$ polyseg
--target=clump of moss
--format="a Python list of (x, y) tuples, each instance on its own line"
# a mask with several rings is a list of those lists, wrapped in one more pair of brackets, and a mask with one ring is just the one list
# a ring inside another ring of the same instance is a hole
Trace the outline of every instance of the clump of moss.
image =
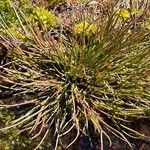
[(32, 15), (30, 15), (30, 17), (31, 21), (35, 22), (37, 24), (40, 22), (44, 25), (49, 28), (52, 27), (56, 26), (58, 23), (58, 18), (50, 11), (49, 11), (43, 7), (35, 7), (33, 11)]
[[(27, 148), (27, 146), (30, 142), (30, 141), (27, 137), (19, 135), (19, 130), (15, 127), (7, 130), (4, 130), (0, 131), (0, 149), (3, 150), (10, 150), (14, 149), (18, 150), (22, 149), (23, 150)], [(10, 121), (11, 120), (15, 118), (14, 114), (9, 111), (5, 109), (1, 109), (0, 114), (0, 127), (8, 125)]]
[(4, 22), (2, 21), (5, 20), (5, 22), (7, 25), (11, 22), (16, 23), (16, 18), (14, 14), (13, 9), (11, 8), (9, 3), (8, 0), (0, 0), (0, 22)]
[[(5, 23), (7, 26), (12, 28), (12, 31), (17, 32), (17, 37), (19, 34), (12, 26), (12, 24), (16, 26), (19, 26), (20, 23), (17, 16), (21, 16), (18, 14), (20, 13), (18, 10), (17, 14), (18, 13), (17, 15), (16, 12), (14, 12), (14, 6), (18, 9), (20, 9), (28, 18), (29, 16), (30, 21), (34, 23), (35, 24), (39, 25), (41, 23), (47, 27), (49, 28), (52, 27), (56, 26), (58, 23), (58, 19), (52, 12), (47, 10), (45, 7), (39, 6), (35, 6), (30, 3), (26, 3), (28, 2), (25, 0), (19, 0), (17, 1), (18, 3), (11, 3), (10, 4), (8, 0), (3, 0), (5, 1), (0, 0), (0, 13), (1, 19), (0, 17), (0, 22), (5, 22)], [(22, 18), (19, 19), (24, 23), (22, 24), (26, 24), (26, 21)]]

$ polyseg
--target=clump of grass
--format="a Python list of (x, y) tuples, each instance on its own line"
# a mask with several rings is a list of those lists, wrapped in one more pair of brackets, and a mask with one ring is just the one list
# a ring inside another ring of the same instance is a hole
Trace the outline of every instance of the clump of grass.
[[(36, 148), (37, 150), (50, 133), (54, 137), (56, 150), (58, 145), (68, 148), (78, 139), (80, 134), (88, 134), (89, 125), (94, 125), (95, 133), (99, 134), (101, 142), (101, 149), (103, 149), (103, 139), (107, 138), (111, 146), (112, 143), (109, 134), (110, 132), (122, 140), (126, 142), (132, 147), (126, 136), (137, 138), (148, 139), (148, 137), (139, 133), (129, 127), (126, 123), (138, 118), (145, 118), (149, 116), (150, 107), (149, 82), (150, 60), (149, 31), (145, 27), (141, 28), (140, 24), (133, 28), (132, 21), (136, 22), (140, 18), (129, 19), (122, 19), (118, 24), (118, 18), (116, 18), (116, 11), (101, 22), (100, 27), (94, 35), (86, 42), (82, 38), (80, 43), (75, 37), (65, 38), (58, 42), (52, 40), (51, 38), (45, 39), (41, 32), (29, 23), (26, 26), (30, 33), (30, 37), (27, 43), (20, 44), (15, 41), (11, 41), (9, 51), (12, 61), (0, 67), (2, 70), (0, 77), (1, 79), (0, 86), (3, 91), (7, 90), (11, 92), (13, 96), (20, 95), (25, 95), (29, 98), (20, 102), (16, 99), (16, 103), (1, 105), (1, 107), (11, 108), (29, 105), (29, 109), (15, 119), (11, 121), (10, 125), (0, 129), (4, 130), (21, 125), (22, 131), (27, 131), (32, 135), (32, 139), (42, 136), (41, 141)], [(73, 140), (66, 144), (63, 140), (72, 130), (76, 132), (76, 136)], [(95, 21), (94, 24), (99, 26), (99, 21)]]

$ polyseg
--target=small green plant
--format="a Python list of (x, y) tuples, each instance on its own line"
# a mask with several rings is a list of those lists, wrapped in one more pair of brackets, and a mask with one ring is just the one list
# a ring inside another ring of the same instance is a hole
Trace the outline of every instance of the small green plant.
[(2, 17), (4, 19), (6, 24), (9, 24), (11, 22), (15, 23), (16, 21), (16, 19), (12, 8), (11, 8), (8, 0), (0, 0), (0, 22), (2, 22)]
[(87, 21), (83, 21), (74, 25), (74, 30), (75, 34), (80, 34), (84, 33), (86, 35), (91, 35), (91, 34), (96, 32), (97, 28), (96, 30), (96, 25), (92, 23), (88, 23)]
[[(17, 5), (15, 2), (13, 3), (8, 0), (5, 0), (0, 3), (0, 21), (4, 23), (13, 29), (14, 32), (18, 32), (14, 30), (14, 27), (11, 27), (13, 25), (11, 24), (19, 25), (20, 22), (19, 21), (17, 15), (19, 15), (19, 11), (18, 9), (15, 13), (14, 8), (19, 7), (20, 10), (28, 16), (29, 20), (35, 24), (39, 26), (42, 24), (46, 27), (49, 28), (56, 26), (58, 23), (58, 18), (50, 11), (49, 11), (45, 8), (44, 7), (32, 6), (30, 2), (29, 4), (28, 1), (24, 0), (18, 0), (18, 1)], [(21, 19), (22, 22), (25, 23), (24, 19)]]
[(35, 7), (33, 10), (33, 12), (30, 16), (31, 22), (32, 20), (35, 24), (41, 22), (42, 22), (42, 24), (46, 26), (48, 28), (54, 27), (58, 25), (58, 18), (51, 12), (42, 7)]
[[(27, 148), (27, 144), (29, 144), (30, 139), (24, 136), (19, 135), (19, 130), (15, 127), (8, 130), (2, 131), (0, 131), (0, 149), (3, 150), (7, 150), (14, 149), (18, 150), (20, 149), (25, 150)], [(0, 125), (1, 127), (9, 124), (10, 121), (15, 118), (14, 114), (9, 111), (6, 109), (0, 109)]]
[(129, 10), (124, 8), (120, 8), (117, 12), (117, 13), (119, 16), (120, 17), (124, 19), (126, 19), (130, 18), (130, 14)]

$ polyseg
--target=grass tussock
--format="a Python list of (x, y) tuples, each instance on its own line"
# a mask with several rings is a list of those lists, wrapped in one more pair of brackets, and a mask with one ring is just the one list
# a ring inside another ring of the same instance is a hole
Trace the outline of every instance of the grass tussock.
[[(41, 140), (35, 149), (38, 149), (49, 134), (55, 138), (55, 149), (60, 145), (69, 148), (78, 138), (82, 134), (89, 135), (89, 126), (93, 125), (95, 132), (99, 135), (101, 142), (101, 149), (103, 149), (103, 139), (107, 138), (110, 144), (112, 143), (108, 133), (112, 133), (120, 139), (127, 142), (131, 148), (132, 146), (126, 137), (149, 139), (146, 135), (141, 134), (129, 127), (128, 123), (137, 118), (147, 118), (150, 114), (150, 75), (150, 43), (149, 39), (150, 31), (147, 26), (149, 16), (144, 18), (145, 14), (149, 14), (148, 4), (142, 5), (137, 14), (131, 13), (133, 9), (119, 9), (117, 3), (113, 9), (113, 13), (99, 14), (95, 14), (95, 10), (91, 10), (94, 16), (92, 21), (87, 16), (87, 12), (83, 13), (79, 21), (75, 13), (70, 19), (72, 26), (70, 26), (67, 36), (62, 32), (60, 32), (58, 40), (54, 40), (52, 36), (49, 35), (45, 26), (41, 26), (43, 22), (40, 22), (40, 27), (34, 27), (28, 17), (20, 10), (12, 5), (20, 24), (16, 28), (22, 35), (26, 37), (26, 41), (18, 39), (11, 31), (7, 32), (7, 26), (2, 22), (3, 27), (6, 32), (5, 37), (2, 33), (1, 39), (10, 46), (7, 50), (9, 62), (0, 66), (1, 73), (0, 76), (0, 89), (4, 92), (9, 92), (14, 98), (9, 104), (4, 100), (0, 107), (9, 109), (29, 106), (25, 111), (13, 120), (5, 127), (0, 130), (4, 130), (19, 126), (22, 132), (27, 130), (31, 135), (31, 140), (40, 136)], [(75, 138), (66, 145), (63, 140), (72, 130), (76, 132)], [(19, 96), (26, 97), (19, 100), (14, 97)], [(101, 7), (97, 5), (97, 10)], [(60, 27), (62, 27), (61, 20)]]

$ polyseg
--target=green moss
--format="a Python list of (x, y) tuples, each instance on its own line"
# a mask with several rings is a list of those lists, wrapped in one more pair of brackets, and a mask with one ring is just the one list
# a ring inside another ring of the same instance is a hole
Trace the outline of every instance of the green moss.
[(31, 21), (33, 21), (37, 24), (39, 24), (39, 22), (43, 23), (45, 26), (49, 28), (52, 27), (56, 26), (58, 23), (58, 19), (54, 14), (43, 7), (35, 7), (32, 14), (30, 16)]
[[(51, 12), (46, 9), (47, 8), (34, 6), (30, 3), (26, 3), (28, 2), (25, 0), (17, 0), (18, 4), (17, 5), (19, 9), (23, 11), (27, 18), (28, 16), (29, 18), (29, 20), (35, 24), (40, 25), (40, 23), (41, 23), (47, 27), (49, 28), (52, 27), (56, 26), (58, 23), (58, 18)], [(15, 13), (8, 0), (0, 0), (0, 13), (2, 17), (1, 19), (0, 17), (0, 22), (5, 22), (10, 28), (12, 25), (12, 23), (17, 26), (19, 26), (19, 22), (17, 17)], [(16, 36), (20, 38), (18, 31), (13, 28), (13, 33), (14, 31)], [(23, 24), (26, 24), (26, 21), (20, 16), (21, 21), (22, 19)], [(12, 0), (11, 2), (13, 2)], [(17, 35), (16, 33), (17, 31)]]
[[(0, 131), (0, 150), (18, 150), (22, 149), (23, 150), (27, 148), (29, 143), (30, 143), (30, 140), (25, 136), (19, 135), (19, 130), (15, 127), (7, 130), (4, 130)], [(15, 118), (14, 114), (9, 111), (5, 109), (1, 109), (0, 112), (0, 126), (1, 128), (7, 126), (11, 120), (13, 120)]]
[(13, 9), (11, 8), (9, 3), (8, 0), (0, 0), (0, 22), (6, 21), (5, 22), (6, 24), (10, 24), (8, 23), (11, 22), (15, 23), (16, 22), (16, 18), (14, 14)]
[(150, 114), (150, 109), (145, 109), (144, 112), (146, 116), (149, 116)]

